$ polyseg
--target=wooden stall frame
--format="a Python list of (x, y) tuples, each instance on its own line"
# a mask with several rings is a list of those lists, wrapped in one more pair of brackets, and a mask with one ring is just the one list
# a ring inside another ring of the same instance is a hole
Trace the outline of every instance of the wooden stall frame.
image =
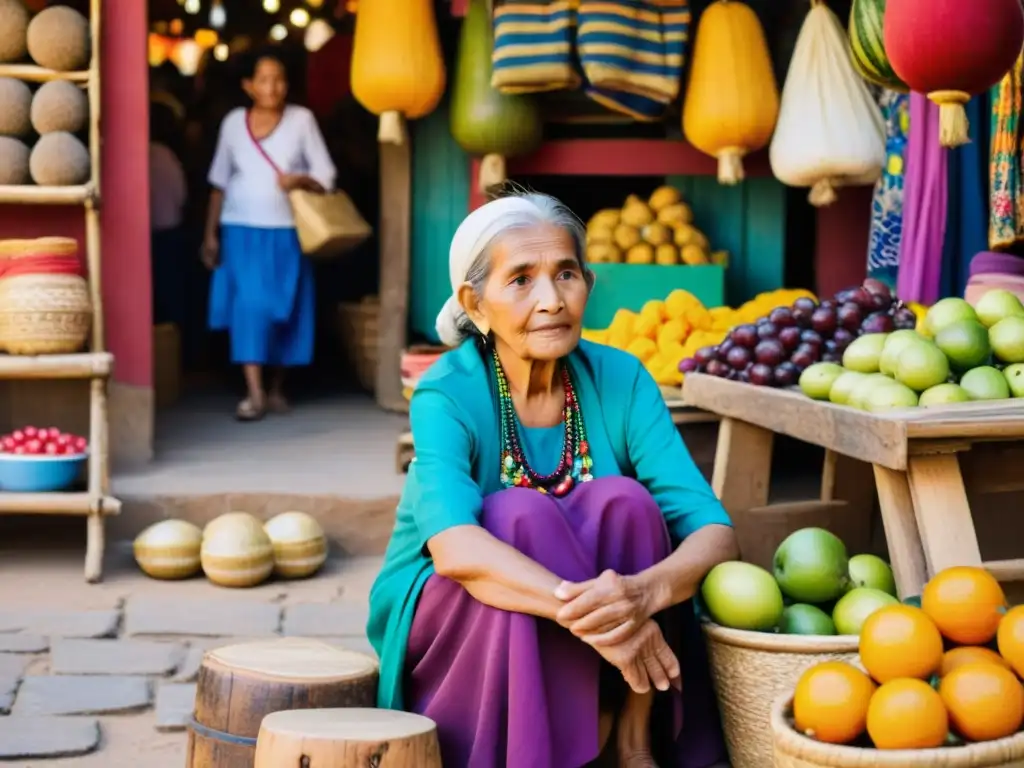
[(77, 354), (46, 356), (0, 356), (0, 379), (90, 379), (88, 480), (86, 492), (54, 493), (0, 493), (0, 514), (56, 514), (85, 516), (87, 520), (87, 540), (84, 570), (86, 581), (93, 583), (101, 580), (104, 549), (104, 517), (120, 513), (121, 503), (110, 495), (109, 436), (107, 385), (113, 369), (113, 356), (106, 351), (102, 293), (100, 224), (101, 126), (101, 26), (102, 0), (89, 0), (91, 56), (88, 71), (60, 72), (25, 64), (0, 66), (0, 77), (11, 77), (37, 83), (61, 80), (82, 84), (88, 91), (89, 114), (88, 137), (91, 166), (89, 182), (84, 185), (65, 187), (45, 187), (25, 185), (0, 186), (0, 204), (57, 205), (83, 205), (85, 218), (85, 244), (89, 289), (93, 318), (89, 352)]

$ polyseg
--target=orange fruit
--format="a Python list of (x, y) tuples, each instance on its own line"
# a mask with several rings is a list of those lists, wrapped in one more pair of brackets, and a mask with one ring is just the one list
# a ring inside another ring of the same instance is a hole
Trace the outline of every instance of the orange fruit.
[(877, 681), (883, 684), (897, 678), (910, 678), (927, 679), (939, 669), (943, 656), (943, 642), (939, 631), (932, 620), (922, 610), (915, 607), (901, 604), (883, 607), (870, 615), (863, 625), (860, 636), (860, 657), (868, 673)]
[(845, 662), (834, 661), (820, 663), (806, 670), (799, 679), (795, 689), (793, 705), (794, 722), (797, 730), (819, 741), (836, 744), (847, 744), (859, 736), (865, 731), (868, 706), (876, 687), (874, 683), (866, 674)]
[(1008, 611), (1001, 621), (997, 633), (997, 642), (999, 651), (1002, 656), (1019, 676), (1024, 677), (1024, 606), (1016, 606)]
[(1017, 732), (1024, 721), (1024, 687), (1014, 674), (1005, 666), (986, 661), (963, 664), (941, 680), (939, 693), (948, 712), (951, 723), (958, 734), (970, 741), (988, 741), (1005, 737)]
[(965, 645), (982, 645), (991, 641), (996, 635), (1000, 621), (1006, 609), (1006, 597), (998, 581), (981, 567), (958, 566), (944, 569), (929, 581), (922, 592), (921, 607), (935, 623), (942, 635), (957, 643)]
[(944, 655), (937, 675), (943, 678), (963, 665), (978, 662), (988, 662), (1001, 666), (1006, 669), (1010, 669), (1008, 662), (1001, 656), (987, 647), (973, 646), (962, 646), (949, 650)]
[(931, 686), (921, 680), (904, 678), (892, 680), (880, 686), (872, 697), (867, 714), (867, 731), (877, 749), (924, 749), (942, 746), (946, 741), (948, 730), (948, 714), (941, 697)]

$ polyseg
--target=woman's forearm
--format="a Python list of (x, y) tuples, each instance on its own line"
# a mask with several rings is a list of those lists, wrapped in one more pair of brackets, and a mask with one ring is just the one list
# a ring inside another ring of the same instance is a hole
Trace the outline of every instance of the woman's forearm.
[(210, 193), (209, 197), (208, 208), (204, 232), (204, 238), (209, 239), (216, 238), (218, 234), (224, 197), (223, 191), (214, 187)]
[(438, 574), (458, 582), (476, 599), (486, 605), (503, 610), (533, 615), (553, 620), (563, 603), (553, 595), (562, 579), (514, 548), (497, 539), (483, 528), (474, 526), (458, 526), (436, 535), (427, 543)]
[(671, 555), (637, 575), (644, 581), (652, 601), (651, 610), (652, 614), (683, 602), (693, 597), (705, 575), (717, 564), (738, 558), (739, 554), (734, 529), (724, 525), (708, 525), (689, 535)]

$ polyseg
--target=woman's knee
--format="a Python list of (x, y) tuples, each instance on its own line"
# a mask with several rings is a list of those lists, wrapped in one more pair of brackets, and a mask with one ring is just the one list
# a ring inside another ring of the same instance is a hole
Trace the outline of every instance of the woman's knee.
[(656, 501), (644, 485), (635, 479), (624, 476), (608, 476), (591, 481), (585, 487), (599, 493), (605, 505), (614, 509), (616, 515), (625, 517), (638, 523), (654, 522), (663, 525), (663, 515)]
[(551, 534), (554, 522), (561, 519), (561, 513), (554, 501), (549, 497), (534, 490), (523, 488), (509, 488), (487, 496), (484, 500), (481, 518), (481, 525), (498, 539), (513, 546), (517, 546), (535, 535)]

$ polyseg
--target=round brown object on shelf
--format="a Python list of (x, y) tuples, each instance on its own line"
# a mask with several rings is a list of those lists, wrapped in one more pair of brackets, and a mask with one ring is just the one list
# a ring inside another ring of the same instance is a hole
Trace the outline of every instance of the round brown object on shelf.
[(378, 766), (382, 768), (441, 768), (442, 764), (435, 722), (426, 717), (412, 713), (377, 709), (307, 709), (281, 711), (270, 714), (263, 721), (257, 741), (254, 768), (276, 768), (280, 766)]
[(30, 158), (30, 170), (32, 181), (41, 186), (73, 186), (85, 183), (90, 178), (91, 170), (89, 153), (84, 144), (69, 132), (57, 131), (40, 137), (33, 149)]
[(88, 117), (88, 98), (85, 92), (73, 83), (58, 80), (46, 83), (39, 88), (31, 101), (30, 115), (32, 128), (41, 135), (61, 131), (73, 134), (85, 129)]
[(22, 137), (31, 132), (31, 125), (29, 117), (32, 94), (28, 86), (23, 82), (14, 78), (0, 77), (0, 123), (0, 136)]
[(43, 10), (32, 19), (27, 28), (27, 49), (32, 59), (40, 66), (57, 71), (80, 71), (86, 69), (89, 63), (90, 51), (90, 32), (88, 20), (79, 12), (66, 6), (55, 6)]
[(0, 0), (0, 63), (10, 63), (20, 61), (26, 54), (27, 29), (29, 25), (30, 15), (22, 0)]
[(209, 651), (204, 658), (198, 677), (193, 720), (190, 724), (186, 763), (193, 768), (245, 765), (251, 766), (261, 723), (268, 714), (286, 709), (306, 708), (311, 709), (353, 707), (362, 708), (375, 706), (378, 680), (378, 664), (371, 657), (316, 640), (301, 638), (284, 638), (228, 646)]
[(78, 275), (62, 274), (21, 274), (5, 277), (0, 283), (0, 348), (16, 355), (68, 354), (80, 351), (88, 338), (92, 323), (91, 304), (86, 280)]
[(30, 152), (27, 146), (20, 140), (8, 137), (0, 136), (0, 185), (19, 185), (28, 184), (30, 180)]

